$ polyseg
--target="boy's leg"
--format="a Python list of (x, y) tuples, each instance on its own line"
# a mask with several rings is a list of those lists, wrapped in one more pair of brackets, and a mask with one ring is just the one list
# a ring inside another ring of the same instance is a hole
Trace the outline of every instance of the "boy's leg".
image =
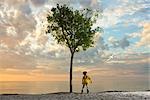
[(83, 90), (85, 86), (84, 83), (82, 87), (81, 93), (83, 93)]
[(88, 85), (86, 83), (87, 93), (89, 93)]

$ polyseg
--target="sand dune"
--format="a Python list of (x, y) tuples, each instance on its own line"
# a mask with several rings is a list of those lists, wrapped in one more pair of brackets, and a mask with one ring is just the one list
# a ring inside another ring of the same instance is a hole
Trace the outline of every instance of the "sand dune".
[(150, 100), (150, 92), (148, 91), (144, 92), (107, 92), (91, 93), (87, 94), (73, 93), (69, 94), (71, 93), (58, 93), (42, 94), (13, 94), (15, 95), (6, 94), (0, 95), (0, 100)]

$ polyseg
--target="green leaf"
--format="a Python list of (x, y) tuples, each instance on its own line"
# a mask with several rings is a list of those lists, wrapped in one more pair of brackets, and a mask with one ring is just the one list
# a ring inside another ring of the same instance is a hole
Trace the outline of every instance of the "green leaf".
[[(97, 31), (102, 31), (102, 28), (98, 27), (94, 29), (91, 28), (96, 20), (97, 19), (92, 20), (93, 18), (93, 16), (91, 14), (93, 13), (92, 10), (88, 9), (81, 10), (73, 10), (73, 9), (68, 7), (65, 5), (61, 5), (61, 7), (58, 3), (57, 6), (51, 9), (51, 15), (50, 12), (47, 16), (47, 20), (48, 24), (46, 33), (50, 33), (56, 39), (57, 43), (65, 45), (70, 48), (70, 51), (73, 52), (78, 52), (81, 50), (87, 50), (87, 48), (92, 47), (94, 43), (94, 36)], [(97, 12), (94, 16), (98, 16)]]

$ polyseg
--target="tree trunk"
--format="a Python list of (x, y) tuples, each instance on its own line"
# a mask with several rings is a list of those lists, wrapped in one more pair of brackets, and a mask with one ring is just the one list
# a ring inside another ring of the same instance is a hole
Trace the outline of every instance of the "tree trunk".
[(70, 67), (70, 93), (72, 93), (72, 71), (73, 63), (73, 59), (74, 53), (71, 53), (71, 54)]

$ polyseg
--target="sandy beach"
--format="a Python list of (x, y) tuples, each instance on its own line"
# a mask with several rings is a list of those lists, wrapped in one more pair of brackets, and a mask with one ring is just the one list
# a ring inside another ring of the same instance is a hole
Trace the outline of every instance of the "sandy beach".
[(101, 92), (85, 94), (84, 92), (83, 94), (77, 93), (58, 93), (42, 94), (1, 94), (0, 96), (0, 100), (150, 100), (150, 92), (148, 91), (144, 91), (146, 92)]

